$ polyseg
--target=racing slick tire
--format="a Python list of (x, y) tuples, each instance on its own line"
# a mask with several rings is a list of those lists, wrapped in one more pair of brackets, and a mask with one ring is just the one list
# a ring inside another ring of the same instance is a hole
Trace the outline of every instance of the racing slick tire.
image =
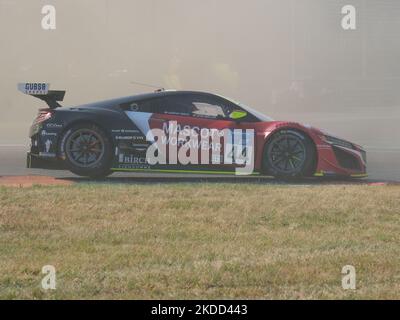
[(96, 179), (100, 179), (106, 177), (113, 172), (110, 170), (112, 158), (112, 143), (108, 137), (101, 128), (93, 124), (78, 124), (71, 127), (64, 135), (61, 142), (61, 148), (62, 152), (65, 157), (65, 161), (68, 169), (75, 174)]
[(316, 162), (316, 150), (313, 142), (308, 136), (299, 131), (287, 129), (288, 130), (281, 130), (274, 134), (268, 141), (264, 147), (262, 165), (264, 174), (271, 175), (279, 179), (287, 180), (310, 176), (314, 173)]

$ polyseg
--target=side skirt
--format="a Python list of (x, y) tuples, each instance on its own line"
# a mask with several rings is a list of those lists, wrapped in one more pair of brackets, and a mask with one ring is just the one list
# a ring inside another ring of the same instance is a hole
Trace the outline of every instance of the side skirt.
[[(192, 170), (170, 169), (129, 169), (115, 168), (111, 168), (112, 171), (117, 172), (145, 172), (166, 173), (177, 173), (198, 174), (208, 174), (227, 175), (235, 175), (236, 171), (224, 171), (202, 170)], [(250, 175), (260, 175), (260, 172), (254, 172)]]

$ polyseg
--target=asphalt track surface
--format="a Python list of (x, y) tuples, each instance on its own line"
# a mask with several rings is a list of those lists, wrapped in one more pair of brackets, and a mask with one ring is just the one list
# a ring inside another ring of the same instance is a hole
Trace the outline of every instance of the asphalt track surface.
[[(188, 182), (215, 182), (246, 183), (251, 182), (255, 183), (278, 184), (283, 183), (269, 177), (255, 176), (237, 176), (194, 174), (170, 174), (148, 173), (114, 173), (112, 176), (99, 182), (106, 183), (165, 183)], [(294, 183), (297, 184), (351, 183), (353, 183), (397, 182), (400, 181), (400, 150), (394, 150), (376, 149), (374, 150), (368, 150), (368, 158), (369, 178), (357, 180), (337, 180), (315, 179), (307, 179)], [(48, 176), (63, 179), (72, 180), (76, 182), (89, 182), (90, 180), (75, 175), (67, 171), (32, 169), (26, 168), (26, 153), (29, 147), (18, 145), (0, 145), (0, 176), (25, 176), (29, 175)]]

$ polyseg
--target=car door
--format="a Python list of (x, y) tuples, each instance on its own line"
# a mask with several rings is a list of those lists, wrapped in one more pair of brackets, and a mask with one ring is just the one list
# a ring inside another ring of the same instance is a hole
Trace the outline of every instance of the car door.
[[(236, 108), (217, 96), (207, 94), (187, 93), (175, 94), (159, 99), (158, 111), (152, 118), (152, 127), (161, 129), (168, 135), (167, 162), (170, 167), (186, 170), (193, 170), (232, 171), (236, 166), (235, 161), (225, 161), (225, 139), (229, 139), (233, 141), (234, 129), (241, 125), (229, 118), (229, 114)], [(184, 130), (197, 134), (197, 142), (195, 137), (189, 137), (182, 134)], [(191, 148), (185, 156), (181, 148), (186, 146)], [(191, 154), (196, 148), (198, 154)], [(192, 156), (187, 157), (188, 153)], [(225, 133), (226, 136), (221, 136)]]
[[(213, 170), (232, 171), (238, 167), (243, 165), (246, 153), (246, 144), (249, 139), (247, 128), (251, 128), (251, 124), (247, 123), (246, 119), (242, 118), (243, 121), (231, 119), (232, 114), (242, 112), (241, 108), (217, 96), (210, 94), (200, 94), (192, 96), (191, 103), (193, 105), (192, 114), (192, 121), (196, 123), (202, 128), (208, 129), (210, 133), (210, 148), (209, 152), (211, 156), (207, 166)], [(253, 130), (250, 134), (254, 136)]]

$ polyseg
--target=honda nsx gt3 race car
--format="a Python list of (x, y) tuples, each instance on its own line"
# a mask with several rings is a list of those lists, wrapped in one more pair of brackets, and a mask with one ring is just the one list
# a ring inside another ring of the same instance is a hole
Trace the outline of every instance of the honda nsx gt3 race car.
[[(69, 170), (78, 175), (95, 178), (104, 177), (116, 171), (144, 171), (167, 172), (210, 173), (222, 174), (235, 172), (235, 168), (244, 165), (238, 161), (224, 161), (224, 149), (227, 145), (207, 143), (193, 144), (194, 148), (212, 150), (212, 154), (203, 157), (209, 161), (195, 162), (181, 161), (174, 156), (169, 148), (164, 159), (173, 160), (165, 163), (155, 163), (149, 160), (148, 151), (156, 142), (152, 132), (156, 129), (171, 136), (170, 124), (174, 123), (178, 132), (184, 129), (189, 129), (198, 133), (200, 138), (203, 131), (212, 132), (247, 132), (243, 139), (250, 133), (253, 151), (254, 167), (251, 173), (267, 175), (285, 179), (290, 178), (316, 176), (365, 177), (366, 173), (366, 153), (361, 146), (328, 134), (318, 129), (294, 122), (276, 121), (240, 103), (218, 95), (203, 92), (159, 90), (155, 92), (131, 96), (71, 107), (63, 107), (58, 103), (64, 99), (65, 91), (50, 91), (47, 83), (19, 83), (19, 90), (47, 102), (47, 107), (40, 110), (30, 129), (31, 148), (27, 155), (27, 167), (34, 168)], [(169, 136), (163, 143), (173, 145)], [(175, 142), (176, 150), (185, 144)]]

